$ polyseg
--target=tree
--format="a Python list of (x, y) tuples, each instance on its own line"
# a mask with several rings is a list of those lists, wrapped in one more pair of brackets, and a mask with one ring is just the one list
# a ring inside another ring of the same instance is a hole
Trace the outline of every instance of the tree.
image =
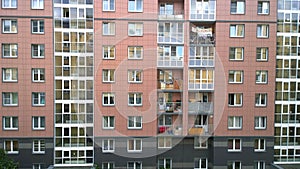
[(3, 149), (0, 149), (0, 168), (3, 169), (17, 169), (18, 167), (18, 163), (14, 162), (11, 158), (8, 157)]

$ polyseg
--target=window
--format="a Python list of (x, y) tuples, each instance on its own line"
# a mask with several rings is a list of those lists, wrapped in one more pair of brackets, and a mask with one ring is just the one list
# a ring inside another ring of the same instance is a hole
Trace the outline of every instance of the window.
[(265, 151), (265, 139), (255, 139), (254, 142), (254, 151)]
[(141, 46), (129, 46), (128, 49), (128, 59), (142, 59), (143, 57), (143, 47)]
[(244, 48), (242, 47), (231, 47), (229, 50), (229, 60), (243, 60), (244, 50)]
[(143, 34), (143, 23), (128, 23), (128, 36), (142, 36)]
[(230, 37), (244, 37), (244, 25), (230, 25)]
[(267, 117), (263, 116), (258, 116), (260, 117), (255, 117), (255, 123), (254, 121), (255, 127), (255, 129), (266, 129)]
[(131, 106), (141, 106), (142, 104), (142, 93), (129, 93), (128, 96), (128, 105)]
[(128, 116), (128, 129), (142, 129), (142, 116)]
[(240, 116), (229, 116), (228, 119), (228, 129), (241, 129), (242, 127), (242, 119), (244, 119)]
[(172, 146), (172, 138), (170, 137), (158, 137), (158, 148), (171, 148)]
[(228, 99), (228, 105), (231, 106), (242, 106), (242, 100), (243, 94), (241, 93), (230, 93)]
[(11, 19), (3, 19), (2, 21), (3, 33), (17, 33), (17, 20), (13, 19), (15, 20)]
[(194, 169), (208, 169), (208, 163), (207, 158), (198, 158), (194, 160)]
[(103, 59), (115, 59), (115, 47), (113, 46), (103, 46)]
[(45, 106), (45, 93), (43, 92), (33, 92), (32, 95), (32, 105), (35, 106)]
[(43, 68), (33, 68), (32, 71), (32, 82), (45, 82), (45, 69)]
[(128, 0), (128, 12), (142, 12), (143, 10), (143, 0)]
[(159, 10), (159, 15), (174, 15), (174, 4), (172, 3), (160, 3)]
[(3, 106), (17, 106), (18, 104), (18, 93), (16, 92), (3, 92), (2, 95)]
[(231, 14), (245, 14), (245, 1), (243, 0), (231, 0), (231, 4), (230, 9)]
[(227, 164), (227, 169), (241, 169), (241, 165), (242, 166), (240, 161), (229, 161)]
[(115, 164), (113, 163), (115, 162), (103, 162), (102, 165), (102, 169), (114, 169)]
[(270, 9), (269, 2), (267, 1), (258, 1), (258, 9), (257, 10), (258, 14), (269, 14), (269, 7)]
[(103, 93), (102, 96), (102, 105), (105, 106), (111, 106), (115, 105), (115, 94), (113, 93)]
[(241, 151), (241, 139), (228, 139), (228, 151)]
[(113, 22), (103, 22), (103, 26), (102, 24), (103, 28), (103, 35), (115, 35), (115, 23)]
[(31, 0), (31, 9), (44, 9), (44, 0)]
[(267, 94), (265, 93), (256, 93), (255, 96), (255, 106), (266, 106), (267, 104)]
[(268, 53), (269, 55), (268, 50), (268, 48), (266, 47), (262, 47), (260, 48), (256, 48), (256, 60), (259, 61), (267, 61), (268, 59)]
[(127, 165), (127, 169), (142, 169), (142, 162), (128, 162)]
[(44, 58), (45, 56), (45, 46), (42, 44), (32, 44), (31, 46), (32, 58)]
[(172, 159), (168, 158), (161, 158), (163, 159), (159, 159), (158, 162), (158, 168), (161, 169), (172, 169)]
[(163, 115), (159, 116), (158, 122), (159, 120), (159, 126), (168, 126), (172, 125), (172, 116), (170, 115)]
[(203, 148), (201, 149), (205, 148), (208, 148), (207, 141), (208, 141), (207, 138), (199, 137), (200, 136), (196, 137), (198, 136), (194, 137), (194, 148), (196, 149)]
[(18, 69), (16, 68), (3, 68), (2, 70), (3, 78), (3, 82), (17, 82), (18, 80)]
[(32, 25), (32, 33), (36, 34), (40, 34), (44, 33), (44, 20), (33, 20), (31, 21)]
[(2, 0), (2, 8), (17, 8), (17, 0)]
[(115, 0), (103, 0), (103, 11), (115, 11)]
[(128, 82), (131, 83), (141, 83), (142, 81), (142, 70), (128, 70)]
[(115, 125), (115, 117), (113, 116), (103, 116), (103, 129), (114, 129)]
[(254, 169), (265, 169), (265, 162), (263, 161), (257, 161), (256, 160)]
[(44, 154), (45, 152), (45, 140), (33, 140), (33, 153), (36, 154)]
[(128, 140), (127, 151), (130, 152), (141, 152), (142, 150), (142, 140), (140, 139), (130, 139)]
[(263, 70), (258, 70), (260, 71), (256, 71), (256, 83), (259, 84), (266, 84), (268, 79), (268, 72)]
[(2, 57), (5, 58), (16, 58), (18, 55), (18, 45), (16, 44), (2, 44)]
[(257, 38), (268, 38), (269, 34), (269, 25), (257, 25)]
[(195, 127), (204, 127), (206, 124), (207, 126), (208, 120), (207, 121), (208, 117), (207, 115), (196, 115), (196, 118), (194, 122)]
[(32, 119), (33, 130), (44, 130), (45, 128), (45, 117), (41, 116), (33, 116)]
[(102, 152), (114, 152), (115, 146), (115, 140), (111, 139), (105, 139), (103, 140), (102, 141)]
[(33, 164), (32, 167), (34, 169), (44, 169), (45, 168), (45, 164), (37, 163), (38, 164)]
[(115, 82), (115, 70), (113, 69), (103, 69), (102, 73), (103, 75), (103, 82)]
[(243, 71), (239, 70), (230, 70), (229, 73), (229, 83), (242, 83), (243, 81)]
[(4, 141), (4, 148), (6, 153), (11, 154), (18, 154), (19, 152), (19, 145), (18, 141), (14, 140), (8, 140)]
[(3, 125), (3, 129), (6, 130), (18, 130), (18, 117), (7, 116), (3, 116), (3, 123), (2, 121)]

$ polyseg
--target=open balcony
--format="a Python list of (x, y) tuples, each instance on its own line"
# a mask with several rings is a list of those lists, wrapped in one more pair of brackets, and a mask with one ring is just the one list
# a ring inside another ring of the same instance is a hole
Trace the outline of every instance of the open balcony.
[(180, 20), (184, 19), (184, 11), (182, 10), (178, 10), (180, 11), (160, 11), (159, 16), (158, 14), (158, 19), (161, 20)]
[(176, 114), (182, 114), (182, 102), (168, 102), (164, 103), (158, 103), (158, 110), (159, 114), (161, 114), (165, 113), (169, 115)]
[(157, 79), (158, 79), (157, 89), (161, 90), (165, 90), (174, 91), (174, 90), (179, 92), (182, 90), (183, 80), (183, 74), (182, 70), (167, 70), (159, 69), (158, 71), (158, 75)]
[(214, 46), (215, 44), (215, 43), (214, 24), (207, 24), (191, 23), (190, 28), (190, 44), (194, 46), (200, 45), (203, 46)]
[(212, 114), (213, 112), (213, 103), (211, 102), (189, 102), (188, 105), (188, 110), (189, 114), (199, 114), (203, 113), (208, 114)]
[(170, 82), (162, 81), (158, 81), (158, 89), (161, 90), (172, 90), (170, 91), (174, 90), (172, 91), (176, 90), (174, 91), (178, 90), (181, 91), (182, 89), (182, 82), (183, 84), (182, 80), (174, 80)]
[(158, 129), (158, 134), (161, 136), (178, 136), (183, 134), (183, 131), (181, 126), (159, 126)]
[(184, 1), (182, 0), (175, 0), (171, 1), (165, 0), (159, 0), (159, 12), (158, 19), (161, 20), (180, 20), (184, 19)]

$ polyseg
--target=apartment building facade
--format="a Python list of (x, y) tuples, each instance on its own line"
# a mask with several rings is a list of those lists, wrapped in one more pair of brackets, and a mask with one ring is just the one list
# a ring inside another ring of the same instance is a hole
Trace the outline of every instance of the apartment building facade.
[(274, 121), (275, 83), (277, 12), (277, 1), (251, 1), (239, 0), (218, 1), (214, 0), (160, 0), (156, 1), (144, 0), (55, 0), (51, 1), (37, 0), (26, 1), (16, 0), (2, 0), (1, 16), (2, 32), (0, 36), (1, 42), (2, 95), (0, 143), (9, 156), (20, 162), (20, 168), (61, 168), (82, 167), (90, 168), (96, 164), (101, 168), (170, 168), (177, 169), (190, 168), (201, 169), (216, 168), (254, 168), (261, 169), (270, 168), (274, 160)]

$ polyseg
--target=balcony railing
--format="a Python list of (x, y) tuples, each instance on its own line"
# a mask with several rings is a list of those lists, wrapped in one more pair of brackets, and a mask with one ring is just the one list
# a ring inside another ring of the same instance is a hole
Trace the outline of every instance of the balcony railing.
[(161, 135), (165, 135), (169, 136), (176, 135), (174, 136), (178, 135), (182, 135), (182, 127), (180, 126), (159, 126), (158, 129), (158, 134)]
[(199, 45), (214, 45), (215, 43), (215, 39), (213, 34), (198, 33), (192, 32), (191, 33), (190, 40), (190, 44)]
[(190, 56), (189, 59), (189, 66), (192, 67), (214, 67), (214, 57), (212, 56)]
[(189, 102), (188, 105), (188, 110), (189, 114), (201, 114), (199, 113), (212, 114), (213, 112), (213, 103), (211, 102)]
[(158, 19), (161, 20), (180, 20), (184, 19), (184, 11), (180, 10), (182, 11), (160, 11), (159, 16), (158, 14)]
[(195, 10), (191, 10), (190, 17), (191, 20), (199, 20), (214, 21), (215, 19), (215, 12), (213, 11), (203, 11)]
[(163, 90), (182, 90), (182, 80), (174, 80), (171, 82), (158, 81), (158, 89)]
[(180, 102), (166, 102), (164, 103), (158, 103), (158, 107), (159, 113), (175, 113), (179, 114), (182, 113), (182, 105), (181, 107), (182, 103)]
[(159, 55), (157, 63), (158, 68), (159, 67), (183, 67), (183, 57), (179, 57), (175, 56), (168, 57), (164, 56), (166, 57), (160, 57)]

